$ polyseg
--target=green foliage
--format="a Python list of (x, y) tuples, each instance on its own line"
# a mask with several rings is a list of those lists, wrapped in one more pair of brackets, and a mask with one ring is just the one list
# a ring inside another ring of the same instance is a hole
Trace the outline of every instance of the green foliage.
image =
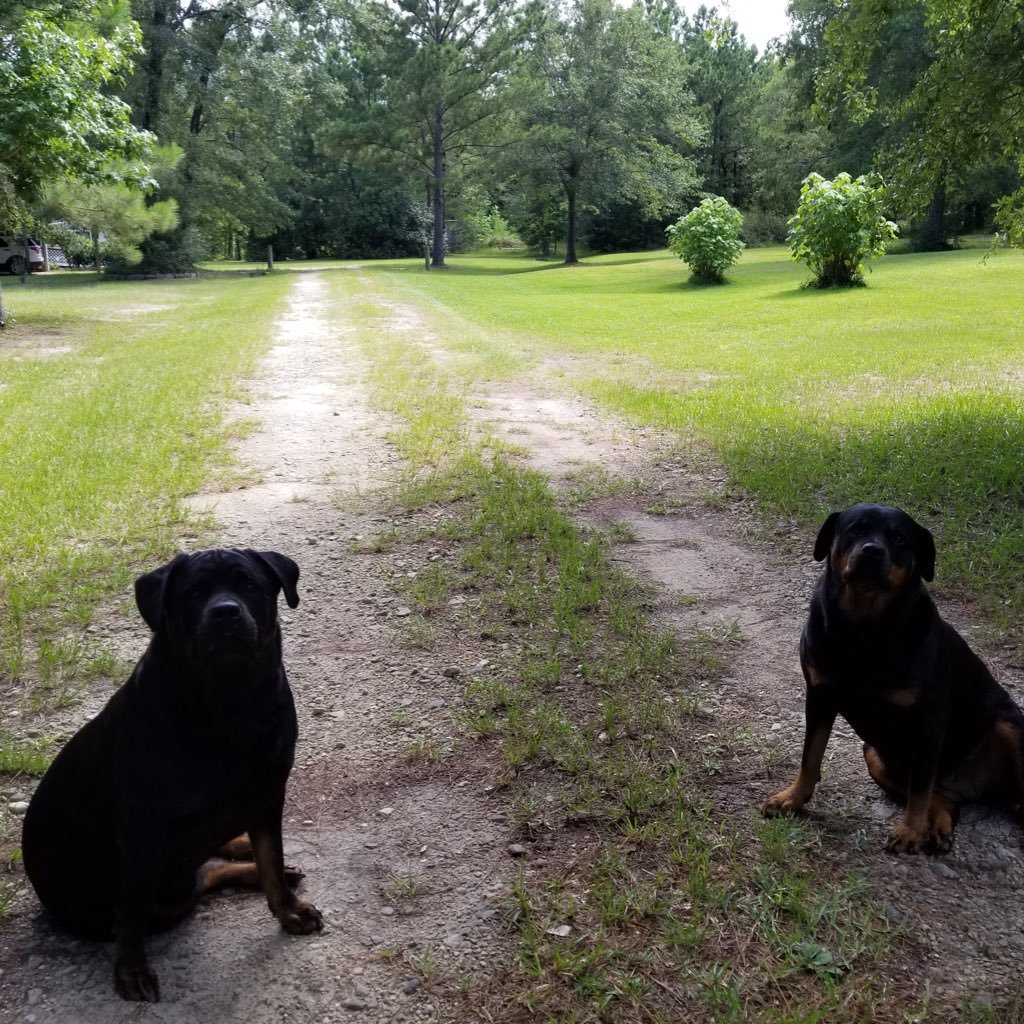
[[(41, 219), (62, 221), (72, 227), (87, 230), (93, 240), (90, 260), (99, 267), (101, 259), (99, 238), (105, 237), (103, 257), (127, 267), (138, 263), (143, 256), (137, 245), (152, 233), (172, 231), (178, 224), (178, 208), (176, 200), (170, 199), (148, 202), (142, 188), (127, 184), (123, 179), (92, 182), (77, 180), (54, 181), (45, 188)], [(181, 158), (181, 151), (174, 148), (165, 147), (154, 151), (156, 162), (173, 165)], [(111, 164), (109, 178), (120, 178), (117, 166)]]
[(553, 188), (564, 194), (566, 217), (566, 263), (576, 263), (576, 217), (585, 210), (616, 202), (634, 203), (644, 216), (659, 217), (680, 206), (696, 191), (696, 171), (689, 150), (701, 134), (682, 73), (680, 48), (649, 24), (639, 5), (625, 10), (609, 0), (577, 0), (568, 10), (564, 21), (551, 16), (531, 57), (530, 79), (539, 84), (522, 113), (516, 146), (507, 155), (507, 173), (530, 192), (550, 197)]
[(796, 215), (789, 221), (791, 251), (794, 258), (807, 264), (814, 274), (814, 282), (817, 287), (848, 286), (863, 282), (863, 268), (869, 259), (883, 255), (888, 241), (896, 236), (897, 226), (885, 217), (883, 210), (885, 198), (884, 186), (866, 175), (854, 179), (844, 171), (831, 181), (814, 172), (804, 180)]
[(757, 59), (757, 49), (747, 43), (733, 19), (721, 16), (715, 8), (701, 5), (692, 17), (683, 19), (680, 42), (687, 61), (687, 78), (697, 106), (708, 129), (699, 150), (704, 191), (727, 197), (732, 204), (745, 205), (750, 202), (752, 187), (752, 159), (758, 119), (757, 100), (770, 65)]
[[(117, 7), (97, 0), (83, 0), (74, 11), (13, 11), (0, 15), (0, 90), (4, 106), (0, 127), (0, 212), (18, 200), (31, 201), (47, 177), (80, 177), (99, 181), (109, 176), (111, 156), (140, 157), (150, 137), (131, 125), (129, 106), (111, 90), (123, 80), (139, 47), (138, 27), (127, 20), (103, 33), (97, 27), (101, 9)], [(142, 168), (131, 169), (140, 176)]]
[[(882, 62), (895, 56), (895, 65), (904, 64), (906, 45), (893, 46), (893, 30), (909, 18), (918, 24), (916, 51), (926, 56), (913, 79), (898, 102), (885, 112), (886, 120), (903, 122), (902, 135), (880, 154), (882, 165), (903, 206), (921, 213), (941, 187), (963, 186), (972, 172), (996, 157), (1024, 172), (1024, 110), (1019, 85), (1024, 77), (1024, 7), (1019, 0), (920, 0), (912, 4), (894, 4), (887, 0), (853, 0), (832, 6), (824, 34), (829, 53), (819, 83), (819, 100), (832, 109), (842, 105), (862, 121), (885, 107), (883, 87), (874, 74)], [(1024, 203), (1003, 205), (1000, 212), (1011, 235), (1024, 213)]]
[(377, 0), (352, 7), (348, 42), (350, 69), (346, 80), (349, 96), (340, 121), (325, 134), (324, 143), (332, 156), (363, 163), (384, 162), (426, 183), (433, 207), (432, 265), (444, 266), (446, 189), (457, 179), (458, 168), (492, 139), (494, 126), (513, 104), (515, 71), (526, 47), (536, 16), (536, 4), (520, 4), (515, 0), (409, 0), (397, 5)]
[(741, 236), (745, 244), (752, 247), (785, 243), (788, 235), (788, 217), (780, 213), (759, 208), (744, 211)]
[(670, 250), (690, 266), (697, 281), (719, 283), (723, 281), (725, 273), (739, 258), (744, 248), (740, 236), (744, 217), (721, 196), (704, 198), (700, 204), (667, 228)]

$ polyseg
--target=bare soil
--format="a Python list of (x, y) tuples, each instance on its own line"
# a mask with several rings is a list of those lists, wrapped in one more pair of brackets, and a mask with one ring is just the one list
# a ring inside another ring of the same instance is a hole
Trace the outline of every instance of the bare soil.
[[(395, 582), (449, 556), (444, 544), (391, 554), (366, 552), (367, 541), (395, 525), (408, 529), (418, 517), (390, 511), (378, 489), (387, 486), (396, 458), (384, 439), (388, 424), (366, 405), (363, 361), (354, 339), (329, 314), (321, 274), (297, 274), (290, 308), (239, 416), (257, 418), (262, 426), (237, 447), (255, 482), (245, 488), (196, 496), (196, 508), (214, 512), (223, 544), (282, 550), (301, 564), (300, 608), (284, 612), (285, 658), (300, 714), (300, 742), (284, 821), (287, 857), (307, 873), (301, 892), (324, 912), (328, 927), (318, 938), (281, 934), (258, 894), (223, 894), (208, 899), (185, 925), (149, 942), (165, 1001), (147, 1007), (123, 1003), (112, 991), (110, 947), (74, 941), (52, 929), (27, 891), (0, 937), (0, 1022), (71, 1024), (164, 1021), (170, 1024), (457, 1020), (466, 1017), (447, 997), (457, 979), (483, 976), (510, 948), (501, 902), (521, 864), (508, 851), (518, 834), (485, 766), (452, 749), (465, 678), (499, 651), (474, 629), (472, 600), (445, 611), (465, 626), (441, 648), (411, 647)], [(527, 450), (529, 460), (568, 492), (589, 477), (603, 493), (579, 507), (595, 526), (628, 523), (637, 540), (615, 547), (621, 565), (655, 585), (657, 619), (687, 634), (697, 625), (741, 636), (726, 674), (702, 695), (728, 751), (708, 791), (718, 810), (750, 826), (766, 796), (788, 782), (798, 760), (802, 731), (802, 688), (795, 647), (816, 572), (807, 538), (783, 523), (768, 524), (725, 490), (725, 476), (695, 468), (664, 436), (607, 418), (584, 400), (556, 391), (539, 371), (533, 378), (479, 393), (481, 424)], [(997, 993), (1018, 981), (1024, 961), (1024, 935), (1017, 899), (1024, 877), (1019, 827), (1001, 814), (974, 807), (965, 813), (952, 854), (939, 858), (889, 856), (882, 847), (895, 810), (868, 780), (854, 736), (842, 725), (833, 738), (811, 816), (830, 866), (859, 869), (907, 928), (914, 959), (895, 968), (949, 993)], [(99, 628), (135, 657), (146, 641), (138, 620), (107, 616)], [(1014, 694), (1021, 694), (1021, 679), (976, 642)], [(96, 691), (70, 718), (82, 721), (106, 696)], [(392, 327), (415, 339), (422, 326), (413, 314)], [(943, 610), (971, 638), (964, 608)], [(643, 485), (612, 487), (606, 474)]]

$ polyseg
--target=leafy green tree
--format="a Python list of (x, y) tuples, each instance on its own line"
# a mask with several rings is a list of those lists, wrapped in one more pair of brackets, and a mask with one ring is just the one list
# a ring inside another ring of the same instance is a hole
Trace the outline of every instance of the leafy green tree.
[(743, 224), (743, 216), (722, 197), (706, 197), (700, 204), (667, 229), (670, 250), (689, 265), (697, 282), (720, 283), (724, 281), (726, 272), (739, 258), (744, 247), (740, 237)]
[(696, 106), (708, 126), (706, 143), (700, 152), (705, 191), (727, 198), (732, 204), (748, 206), (753, 190), (751, 152), (754, 140), (756, 101), (768, 74), (767, 66), (758, 60), (756, 47), (747, 44), (733, 19), (719, 16), (715, 8), (702, 5), (692, 17), (683, 19), (680, 28), (680, 40), (689, 68), (689, 82)]
[[(95, 270), (101, 270), (101, 237), (105, 239), (106, 254), (125, 266), (136, 264), (143, 258), (138, 245), (151, 234), (170, 231), (178, 224), (177, 200), (169, 199), (147, 202), (146, 190), (122, 181), (117, 166), (111, 166), (107, 180), (89, 181), (78, 179), (55, 180), (46, 187), (36, 215), (43, 221), (61, 221), (74, 228), (88, 230), (92, 243), (92, 257)], [(181, 158), (180, 150), (165, 147), (154, 149), (150, 173), (159, 176), (163, 167), (172, 168)]]
[[(833, 58), (820, 86), (824, 101), (835, 103), (838, 96), (861, 118), (878, 109), (879, 97), (871, 76), (895, 19), (915, 14), (922, 22), (923, 42), (931, 55), (899, 107), (899, 116), (906, 126), (900, 145), (888, 148), (884, 160), (902, 203), (914, 211), (925, 212), (940, 192), (964, 184), (966, 177), (981, 165), (997, 157), (1014, 161), (1024, 174), (1024, 107), (1020, 86), (1024, 78), (1024, 4), (1016, 0), (852, 0), (837, 8), (824, 33)], [(1018, 200), (1010, 199), (999, 206), (1006, 227), (1019, 230), (1024, 206), (1024, 191)]]
[(869, 259), (884, 255), (887, 242), (896, 236), (896, 225), (884, 216), (885, 189), (881, 184), (865, 175), (854, 179), (843, 171), (832, 182), (813, 172), (804, 181), (796, 214), (790, 221), (790, 245), (793, 258), (807, 263), (814, 274), (814, 283), (817, 287), (846, 286), (863, 283), (863, 268)]
[(516, 0), (400, 0), (395, 4), (380, 0), (370, 0), (352, 8), (350, 50), (352, 74), (349, 84), (347, 116), (330, 133), (326, 143), (331, 154), (345, 158), (385, 158), (389, 164), (421, 179), (433, 211), (431, 266), (445, 266), (445, 193), (459, 166), (495, 144), (489, 130), (514, 100), (508, 85), (532, 35), (535, 11)]
[(694, 162), (689, 153), (700, 134), (686, 86), (678, 47), (648, 23), (641, 7), (619, 8), (610, 0), (576, 0), (562, 21), (551, 11), (547, 29), (534, 51), (529, 73), (538, 86), (521, 122), (521, 138), (513, 157), (538, 189), (557, 184), (564, 194), (566, 225), (565, 263), (577, 263), (577, 220), (583, 204), (595, 208), (610, 201), (635, 201), (644, 213), (659, 215), (697, 185)]
[[(0, 7), (0, 93), (3, 97), (3, 112), (0, 118), (0, 222), (7, 231), (24, 221), (46, 178), (97, 181), (111, 178), (112, 158), (120, 158), (123, 177), (138, 180), (144, 175), (143, 159), (150, 139), (131, 124), (129, 107), (111, 91), (123, 79), (139, 46), (137, 26), (125, 17), (124, 9), (101, 0), (82, 0), (74, 5), (54, 4), (37, 10), (26, 6)], [(0, 295), (0, 326), (7, 322)]]

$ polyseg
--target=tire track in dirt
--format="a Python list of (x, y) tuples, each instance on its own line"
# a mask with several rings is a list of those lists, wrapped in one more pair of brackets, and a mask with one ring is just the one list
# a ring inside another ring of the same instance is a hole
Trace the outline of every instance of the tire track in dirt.
[[(262, 425), (237, 446), (237, 455), (259, 480), (242, 489), (196, 496), (195, 508), (216, 515), (223, 545), (276, 549), (295, 557), (301, 568), (299, 609), (282, 609), (285, 661), (299, 711), (300, 739), (289, 788), (284, 828), (286, 857), (307, 873), (301, 892), (323, 910), (328, 925), (320, 937), (289, 937), (279, 930), (260, 894), (223, 894), (208, 898), (185, 924), (148, 942), (164, 1001), (154, 1005), (125, 1004), (112, 990), (112, 946), (78, 942), (52, 930), (28, 892), (0, 937), (0, 1021), (22, 1024), (112, 1024), (143, 1021), (183, 1024), (433, 1020), (445, 1013), (430, 978), (481, 970), (501, 946), (496, 899), (508, 890), (507, 824), (468, 767), (464, 776), (456, 759), (435, 765), (408, 761), (410, 745), (442, 750), (452, 737), (451, 709), (465, 685), (441, 671), (477, 656), (469, 633), (465, 650), (424, 652), (401, 646), (397, 607), (388, 580), (417, 569), (409, 559), (353, 551), (353, 539), (372, 537), (396, 521), (372, 490), (386, 483), (397, 459), (382, 437), (387, 424), (368, 410), (363, 381), (365, 366), (355, 338), (343, 325), (344, 310), (329, 302), (322, 274), (297, 274), (287, 311), (239, 416), (256, 417)], [(132, 658), (141, 653), (145, 632), (138, 629)]]

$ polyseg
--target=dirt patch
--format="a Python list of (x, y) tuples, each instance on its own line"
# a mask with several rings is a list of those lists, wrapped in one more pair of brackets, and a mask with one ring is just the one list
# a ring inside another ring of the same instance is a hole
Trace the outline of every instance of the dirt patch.
[(77, 346), (66, 343), (67, 335), (62, 331), (41, 329), (23, 330), (14, 325), (6, 330), (0, 346), (0, 355), (6, 354), (8, 358), (19, 359), (47, 359), (56, 358), (74, 352)]
[[(343, 325), (334, 321), (319, 275), (297, 275), (287, 316), (239, 414), (258, 418), (262, 427), (238, 445), (238, 456), (261, 481), (244, 489), (196, 496), (195, 507), (218, 517), (222, 544), (281, 550), (301, 564), (300, 607), (282, 614), (286, 663), (300, 715), (300, 741), (286, 807), (286, 855), (307, 873), (302, 893), (323, 910), (328, 926), (318, 938), (283, 935), (256, 893), (211, 897), (184, 926), (152, 940), (149, 948), (165, 1001), (151, 1007), (124, 1003), (112, 991), (112, 947), (74, 941), (52, 929), (27, 891), (0, 939), (0, 1021), (27, 1024), (114, 1024), (119, 1021), (209, 1022), (420, 1021), (444, 1015), (433, 981), (486, 969), (503, 943), (498, 906), (514, 864), (506, 849), (513, 830), (475, 767), (446, 756), (452, 745), (452, 709), (461, 699), (460, 670), (470, 671), (477, 654), (469, 631), (463, 648), (426, 652), (403, 645), (401, 612), (388, 580), (421, 569), (410, 556), (356, 553), (357, 543), (393, 526), (371, 491), (384, 482), (395, 457), (382, 439), (386, 425), (366, 408), (361, 354)], [(146, 633), (132, 614), (108, 627), (119, 646), (140, 654)], [(89, 702), (70, 718), (88, 714)]]

